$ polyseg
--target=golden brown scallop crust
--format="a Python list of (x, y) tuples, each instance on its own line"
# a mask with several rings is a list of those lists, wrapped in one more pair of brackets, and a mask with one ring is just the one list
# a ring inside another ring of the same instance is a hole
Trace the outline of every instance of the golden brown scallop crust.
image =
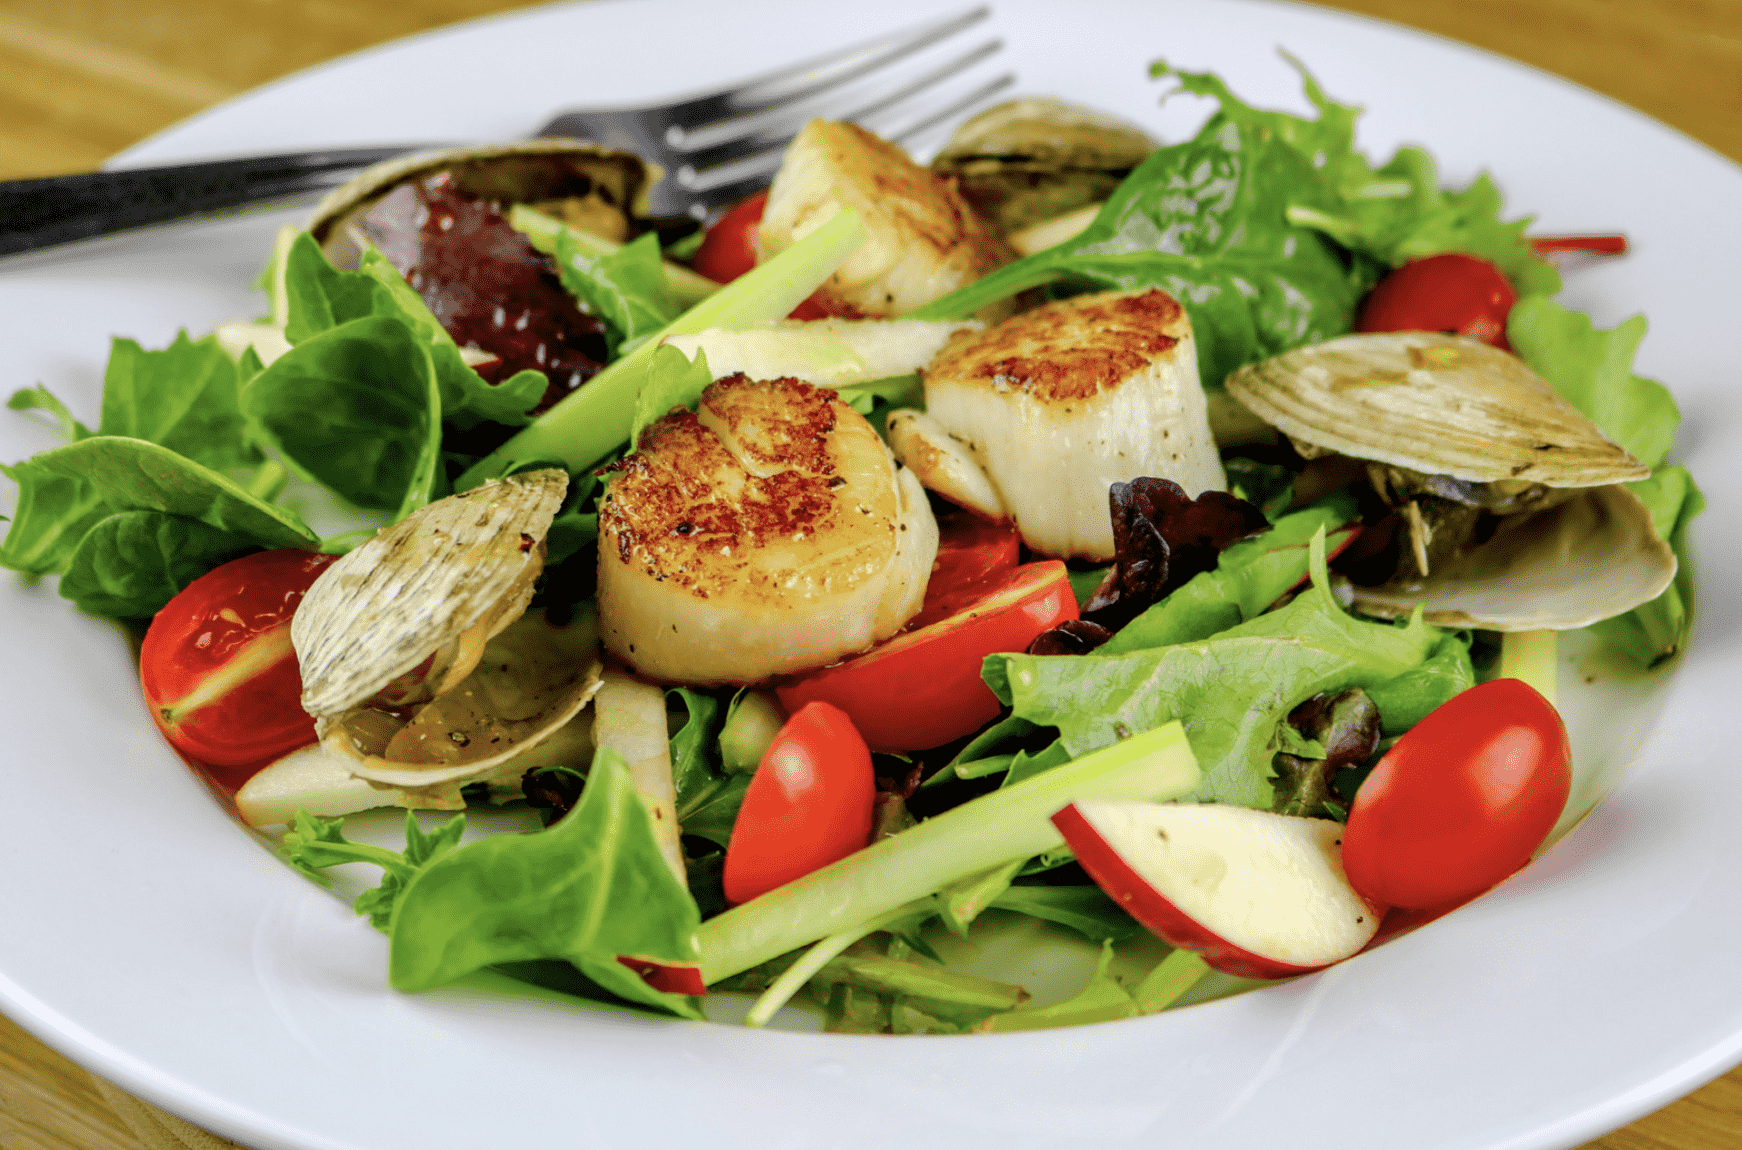
[(1009, 318), (980, 332), (960, 335), (940, 353), (926, 373), (929, 384), (949, 383), (985, 387), (999, 392), (1022, 391), (1043, 404), (1085, 399), (1106, 391), (1171, 351), (1191, 330), (1181, 304), (1159, 288), (1133, 292), (1101, 293), (1052, 302)]
[[(739, 374), (713, 383), (704, 394), (699, 413), (676, 410), (645, 430), (634, 453), (624, 458), (600, 507), (600, 540), (622, 563), (638, 565), (654, 580), (683, 587), (703, 600), (730, 589), (736, 596), (778, 600), (789, 591), (796, 572), (768, 559), (790, 548), (813, 591), (883, 567), (894, 547), (895, 492), (886, 480), (874, 513), (859, 504), (848, 506), (842, 491), (862, 484), (863, 476), (842, 474), (844, 445), (832, 439), (838, 430), (855, 440), (876, 441), (875, 431), (831, 392), (794, 379), (751, 381)], [(803, 555), (805, 540), (845, 529), (827, 558)]]

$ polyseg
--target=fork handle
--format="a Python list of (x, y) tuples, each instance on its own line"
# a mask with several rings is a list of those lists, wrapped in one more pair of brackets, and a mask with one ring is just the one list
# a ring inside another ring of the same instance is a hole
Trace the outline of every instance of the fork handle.
[(249, 157), (150, 168), (126, 169), (0, 182), (0, 257), (133, 228), (305, 196), (330, 188), (366, 165), (415, 150), (409, 146), (388, 146)]

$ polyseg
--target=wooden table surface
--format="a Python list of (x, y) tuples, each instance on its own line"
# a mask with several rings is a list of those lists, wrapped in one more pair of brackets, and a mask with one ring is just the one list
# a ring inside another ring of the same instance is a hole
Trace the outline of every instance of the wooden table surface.
[[(26, 0), (0, 0), (0, 180), (92, 169), (113, 153), (221, 99), (322, 60), (407, 34), (523, 5), (507, 0)], [(1631, 104), (1742, 163), (1742, 0), (1342, 0), (1329, 6), (1368, 13), (1484, 47), (1562, 75)], [(83, 1071), (0, 1016), (0, 1146), (8, 1150), (154, 1150), (172, 1143), (122, 1098), (111, 1103)], [(1729, 1150), (1742, 1145), (1742, 1070), (1737, 1070), (1654, 1114), (1588, 1145), (1587, 1150)]]

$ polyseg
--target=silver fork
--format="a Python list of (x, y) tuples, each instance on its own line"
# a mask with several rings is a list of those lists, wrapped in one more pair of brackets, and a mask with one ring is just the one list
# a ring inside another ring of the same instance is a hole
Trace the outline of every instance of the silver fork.
[[(576, 137), (634, 151), (665, 169), (668, 175), (650, 192), (653, 216), (707, 218), (711, 212), (766, 186), (793, 134), (820, 102), (837, 95), (849, 104), (832, 118), (865, 121), (884, 116), (1002, 50), (996, 36), (916, 74), (901, 74), (868, 91), (848, 86), (969, 28), (990, 16), (990, 7), (982, 6), (942, 20), (908, 28), (724, 88), (652, 106), (578, 109), (561, 111), (534, 135)], [(328, 150), (0, 182), (0, 257), (144, 226), (306, 198), (338, 185), (368, 164), (434, 145), (424, 144)], [(1007, 71), (899, 126), (882, 128), (879, 133), (900, 143), (959, 113), (1015, 82)]]

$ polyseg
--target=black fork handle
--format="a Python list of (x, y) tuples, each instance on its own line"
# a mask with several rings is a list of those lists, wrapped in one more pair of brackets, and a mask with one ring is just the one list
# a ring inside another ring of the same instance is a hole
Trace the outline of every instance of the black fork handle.
[(416, 150), (410, 146), (385, 146), (238, 158), (161, 167), (118, 170), (0, 182), (0, 257), (139, 227), (300, 198), (329, 189), (367, 165)]

